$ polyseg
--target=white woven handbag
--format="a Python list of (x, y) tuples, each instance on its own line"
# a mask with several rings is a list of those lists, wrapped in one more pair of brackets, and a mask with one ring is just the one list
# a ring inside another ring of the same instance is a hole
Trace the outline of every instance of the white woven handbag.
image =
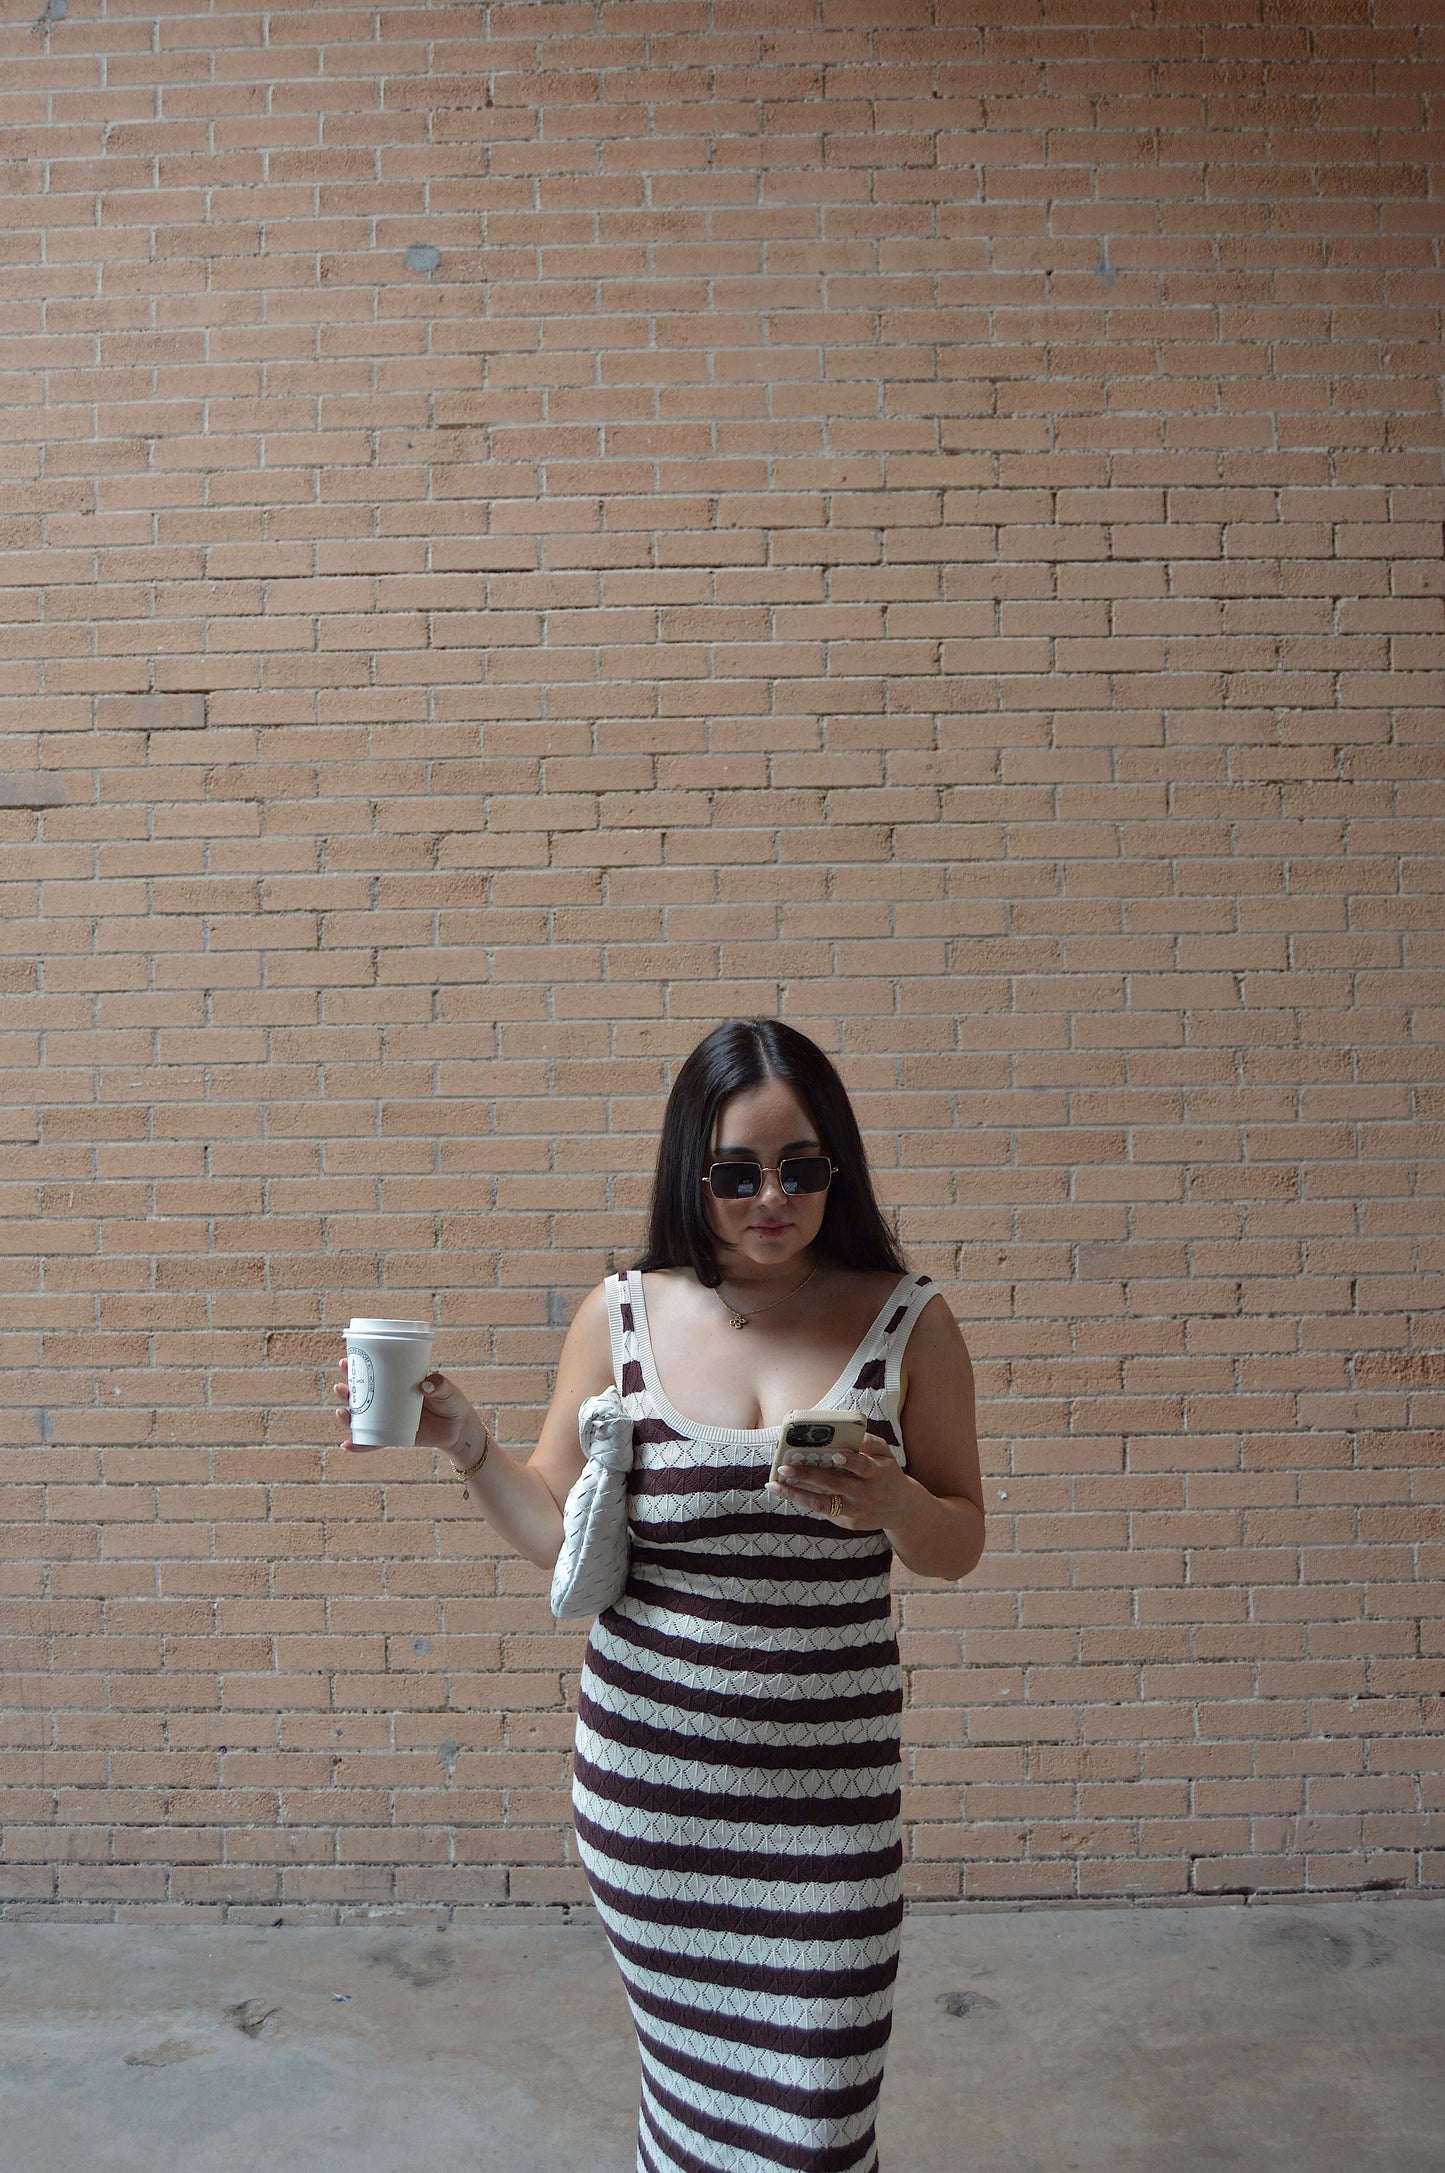
[(584, 1402), (579, 1412), (579, 1441), (588, 1462), (564, 1504), (564, 1536), (551, 1583), (550, 1606), (555, 1618), (597, 1613), (620, 1597), (628, 1574), (627, 1475), (633, 1463), (632, 1421), (625, 1412), (616, 1386)]

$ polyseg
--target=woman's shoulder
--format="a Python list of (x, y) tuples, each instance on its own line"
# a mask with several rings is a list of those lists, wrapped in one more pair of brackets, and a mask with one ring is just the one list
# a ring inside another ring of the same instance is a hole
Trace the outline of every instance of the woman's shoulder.
[(876, 1337), (889, 1316), (886, 1310), (895, 1294), (907, 1298), (907, 1283), (894, 1271), (849, 1267), (830, 1261), (828, 1275), (820, 1277), (814, 1291), (814, 1314), (824, 1316), (835, 1339), (855, 1346), (870, 1336)]
[(923, 1365), (968, 1363), (968, 1353), (962, 1330), (946, 1294), (930, 1278), (917, 1278), (922, 1285), (903, 1355), (905, 1378), (911, 1361), (914, 1370)]
[(567, 1342), (572, 1345), (610, 1345), (610, 1335), (607, 1278), (587, 1291), (575, 1308), (567, 1331)]
[(875, 1307), (880, 1307), (895, 1290), (906, 1296), (909, 1287), (918, 1280), (910, 1271), (898, 1272), (891, 1269), (855, 1269), (836, 1264), (834, 1270), (837, 1279), (834, 1286), (840, 1293), (844, 1291), (857, 1295), (859, 1301), (871, 1300)]
[(556, 1406), (574, 1411), (586, 1397), (600, 1392), (613, 1377), (610, 1323), (604, 1282), (587, 1291), (574, 1310), (559, 1357), (553, 1401)]
[(636, 1265), (624, 1271), (632, 1291), (641, 1293), (643, 1305), (666, 1309), (681, 1301), (701, 1302), (707, 1295), (707, 1289), (690, 1265), (680, 1264), (646, 1268), (646, 1289), (642, 1289), (644, 1271)]

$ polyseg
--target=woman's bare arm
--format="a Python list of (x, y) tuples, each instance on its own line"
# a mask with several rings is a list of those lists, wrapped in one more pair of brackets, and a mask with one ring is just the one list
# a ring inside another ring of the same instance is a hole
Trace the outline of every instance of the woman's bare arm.
[[(468, 1496), (497, 1532), (527, 1560), (549, 1573), (554, 1569), (563, 1538), (563, 1503), (584, 1466), (577, 1428), (581, 1403), (603, 1390), (613, 1378), (605, 1288), (598, 1284), (581, 1303), (564, 1342), (553, 1397), (533, 1454), (524, 1464), (494, 1444), (481, 1470), (468, 1483)], [(418, 1445), (439, 1449), (460, 1472), (477, 1462), (490, 1431), (465, 1394), (445, 1374), (431, 1373), (425, 1380)], [(345, 1374), (336, 1386), (341, 1416), (349, 1418)], [(341, 1447), (354, 1453), (365, 1452), (347, 1436)]]
[(534, 1451), (525, 1468), (540, 1479), (559, 1510), (555, 1541), (547, 1566), (551, 1567), (562, 1542), (561, 1508), (586, 1463), (579, 1442), (578, 1420), (581, 1404), (613, 1383), (614, 1377), (605, 1286), (598, 1284), (584, 1297), (568, 1330), (559, 1362), (553, 1396)]
[(967, 1346), (948, 1305), (940, 1292), (923, 1309), (910, 1332), (905, 1355), (905, 1387), (901, 1419), (908, 1474), (918, 1483), (918, 1496), (911, 1501), (909, 1512), (890, 1529), (889, 1538), (901, 1560), (918, 1574), (960, 1579), (976, 1568), (985, 1546), (985, 1512), (976, 1427), (974, 1377)]

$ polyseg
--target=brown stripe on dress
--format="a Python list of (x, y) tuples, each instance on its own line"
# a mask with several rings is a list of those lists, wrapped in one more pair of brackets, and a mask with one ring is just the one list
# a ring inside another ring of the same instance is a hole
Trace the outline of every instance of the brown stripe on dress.
[(892, 2025), (891, 2013), (862, 2024), (834, 2027), (814, 2023), (794, 2024), (773, 2023), (719, 2009), (707, 2009), (663, 1997), (629, 1977), (626, 1988), (630, 2001), (642, 2010), (673, 2027), (802, 2059), (841, 2059), (877, 2051), (889, 2041)]
[(661, 1727), (611, 1711), (597, 1704), (584, 1689), (579, 1692), (578, 1717), (600, 1738), (657, 1756), (694, 1764), (727, 1764), (739, 1770), (806, 1773), (896, 1766), (901, 1755), (897, 1730), (882, 1742), (856, 1740), (835, 1744), (811, 1743), (803, 1745), (761, 1744), (741, 1739), (730, 1740)]
[(880, 1824), (899, 1815), (901, 1788), (859, 1795), (818, 1797), (770, 1797), (751, 1792), (714, 1791), (618, 1774), (596, 1764), (574, 1750), (573, 1771), (592, 1796), (632, 1809), (658, 1811), (681, 1817), (718, 1820), (733, 1825), (841, 1827)]
[(711, 1668), (746, 1670), (757, 1674), (784, 1673), (793, 1678), (867, 1672), (896, 1663), (899, 1657), (896, 1636), (857, 1645), (829, 1645), (818, 1650), (805, 1647), (775, 1650), (749, 1644), (727, 1647), (663, 1633), (652, 1626), (609, 1607), (598, 1617), (610, 1637), (635, 1648), (639, 1647), (685, 1664)]
[(867, 1878), (882, 1878), (901, 1868), (903, 1844), (896, 1838), (888, 1847), (860, 1851), (791, 1855), (780, 1852), (698, 1847), (696, 1843), (672, 1844), (641, 1837), (621, 1835), (596, 1823), (574, 1808), (574, 1821), (577, 1831), (597, 1853), (619, 1864), (632, 1864), (658, 1871), (698, 1872), (711, 1877), (822, 1884)]
[[(681, 1442), (689, 1438), (663, 1420), (653, 1417), (643, 1417), (633, 1420), (633, 1442), (652, 1443)], [(639, 1478), (650, 1478), (655, 1475), (638, 1473)]]
[(740, 1938), (793, 1939), (804, 1945), (820, 1942), (852, 1944), (861, 1939), (881, 1936), (900, 1927), (903, 1911), (901, 1896), (880, 1905), (832, 1911), (810, 1910), (790, 1911), (723, 1902), (711, 1897), (692, 1901), (617, 1888), (594, 1871), (589, 1876), (598, 1898), (631, 1922), (683, 1929), (705, 1928), (712, 1935)]
[[(685, 2127), (713, 2141), (752, 2151), (761, 2164), (784, 2168), (786, 2173), (853, 2173), (859, 2162), (860, 2147), (865, 2157), (873, 2148), (875, 2129), (873, 2122), (856, 2143), (833, 2146), (789, 2143), (784, 2139), (702, 2111), (664, 2089), (647, 2068), (643, 2069), (646, 2086), (659, 2103)], [(680, 2154), (678, 2143), (659, 2136), (659, 2141), (676, 2156), (687, 2173), (718, 2173), (714, 2162)]]
[(639, 2027), (636, 2032), (641, 2045), (659, 2065), (719, 2093), (745, 2099), (806, 2120), (845, 2119), (873, 2103), (878, 2093), (878, 2062), (857, 2083), (831, 2088), (803, 2084), (771, 2082), (740, 2069), (734, 2072), (667, 2044)]
[(852, 1602), (791, 1605), (726, 1599), (651, 1583), (646, 1579), (630, 1572), (623, 1597), (650, 1607), (654, 1612), (729, 1623), (739, 1628), (804, 1630), (842, 1627), (848, 1624), (892, 1620), (890, 1596), (886, 1589), (870, 1598)]
[[(717, 1466), (694, 1463), (670, 1468), (635, 1470), (636, 1491), (646, 1494), (697, 1494), (701, 1496), (730, 1492), (759, 1493), (767, 1484), (767, 1468), (754, 1465), (735, 1465)], [(634, 1425), (634, 1443), (639, 1439), (662, 1441), (684, 1439), (670, 1428), (664, 1433), (642, 1435), (642, 1426), (664, 1422), (636, 1421)]]
[(783, 1727), (864, 1719), (902, 1712), (902, 1689), (895, 1683), (880, 1691), (855, 1693), (847, 1696), (771, 1697), (711, 1690), (631, 1668), (593, 1647), (584, 1656), (582, 1674), (584, 1685), (589, 1674), (624, 1693), (682, 1710), (703, 1713), (724, 1720), (763, 1722)]
[(899, 1964), (897, 1952), (862, 1967), (814, 1966), (805, 1969), (780, 1967), (770, 1962), (746, 1962), (637, 1944), (609, 1926), (607, 1935), (611, 1944), (632, 1968), (676, 1979), (815, 2002), (821, 2000), (852, 2001), (877, 1995), (895, 1983)]
[[(746, 1509), (728, 1514), (675, 1519), (634, 1517), (628, 1525), (633, 1547), (685, 1543), (712, 1537), (723, 1538), (749, 1534), (774, 1534), (790, 1537), (798, 1532), (797, 1512)], [(708, 1559), (700, 1556), (688, 1561)], [(776, 1556), (770, 1558), (776, 1567)]]
[(644, 1543), (632, 1545), (632, 1561), (652, 1569), (673, 1569), (697, 1576), (788, 1585), (813, 1582), (846, 1584), (877, 1580), (891, 1560), (891, 1552), (817, 1557), (755, 1553), (719, 1553), (687, 1551)]

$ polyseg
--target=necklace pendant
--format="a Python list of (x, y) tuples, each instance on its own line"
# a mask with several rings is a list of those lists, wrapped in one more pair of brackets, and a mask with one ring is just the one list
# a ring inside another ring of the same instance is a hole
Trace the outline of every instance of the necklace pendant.
[(730, 1324), (735, 1329), (743, 1329), (748, 1325), (747, 1316), (730, 1311)]

